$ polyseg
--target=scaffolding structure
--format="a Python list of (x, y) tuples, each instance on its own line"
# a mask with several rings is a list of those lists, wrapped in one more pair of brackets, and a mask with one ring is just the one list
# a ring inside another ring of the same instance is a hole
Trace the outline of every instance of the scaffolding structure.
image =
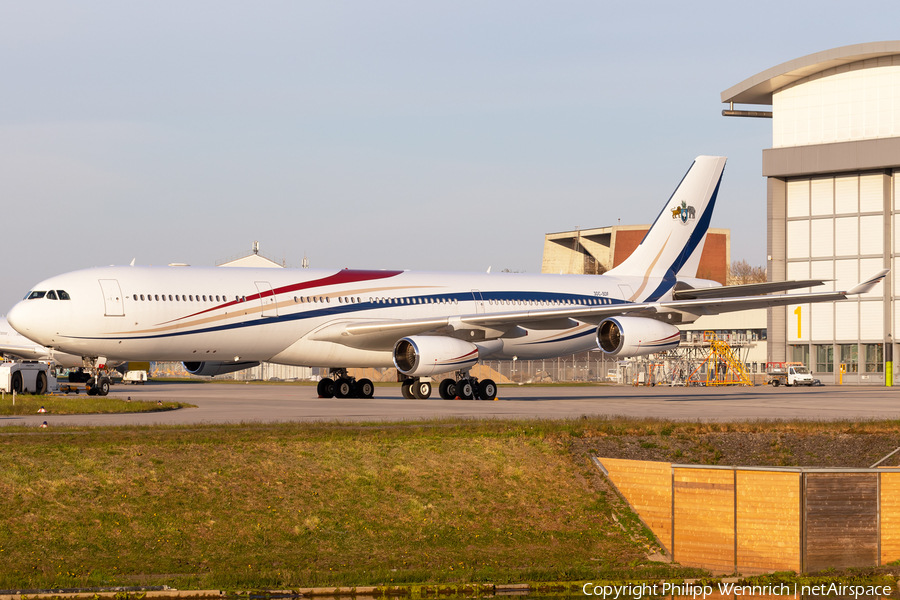
[(633, 360), (622, 366), (625, 371), (625, 379), (634, 385), (703, 386), (735, 385), (752, 386), (752, 379), (745, 366), (750, 347), (756, 345), (745, 336), (729, 334), (717, 334), (711, 331), (700, 332), (689, 332), (678, 348), (665, 352)]

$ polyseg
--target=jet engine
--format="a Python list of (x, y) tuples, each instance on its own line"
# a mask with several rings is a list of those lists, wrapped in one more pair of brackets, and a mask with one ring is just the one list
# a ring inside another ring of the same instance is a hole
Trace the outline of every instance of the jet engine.
[(254, 361), (235, 362), (233, 361), (205, 361), (203, 362), (183, 362), (183, 366), (190, 374), (199, 376), (212, 377), (258, 366), (261, 363)]
[(680, 340), (680, 333), (679, 329), (669, 324), (646, 318), (625, 316), (607, 318), (599, 324), (596, 335), (598, 346), (604, 353), (614, 356), (641, 356), (664, 351), (678, 347)]
[(420, 377), (449, 372), (469, 368), (477, 363), (479, 356), (479, 351), (476, 345), (466, 341), (455, 338), (442, 336), (411, 336), (400, 339), (395, 345), (393, 352), (393, 361), (399, 372), (411, 377)]

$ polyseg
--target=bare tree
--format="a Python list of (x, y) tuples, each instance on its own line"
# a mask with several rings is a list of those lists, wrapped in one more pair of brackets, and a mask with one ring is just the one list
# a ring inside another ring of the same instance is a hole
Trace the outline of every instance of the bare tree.
[(766, 268), (761, 266), (752, 266), (744, 259), (739, 261), (733, 261), (729, 267), (726, 284), (729, 285), (738, 285), (754, 283), (759, 283), (767, 281), (767, 277)]

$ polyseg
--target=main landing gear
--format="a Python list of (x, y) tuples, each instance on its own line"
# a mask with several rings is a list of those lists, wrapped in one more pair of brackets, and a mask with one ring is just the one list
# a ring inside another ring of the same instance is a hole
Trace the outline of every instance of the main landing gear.
[[(497, 387), (494, 381), (486, 379), (480, 381), (476, 378), (472, 377), (466, 372), (457, 372), (454, 378), (446, 378), (441, 381), (438, 390), (441, 398), (447, 400), (459, 398), (466, 400), (478, 399), (483, 400), (494, 400), (497, 395)], [(430, 397), (432, 386), (430, 382), (422, 381), (417, 378), (405, 379), (401, 386), (403, 397), (407, 399), (426, 399)]]
[(107, 396), (110, 390), (111, 384), (111, 380), (106, 373), (106, 357), (83, 357), (83, 364), (85, 369), (89, 370), (90, 374), (86, 381), (87, 394), (90, 396)]
[(362, 379), (358, 380), (348, 376), (346, 368), (330, 368), (330, 377), (321, 379), (317, 386), (317, 391), (320, 398), (355, 398), (368, 399), (373, 397), (374, 393), (374, 384), (368, 379)]

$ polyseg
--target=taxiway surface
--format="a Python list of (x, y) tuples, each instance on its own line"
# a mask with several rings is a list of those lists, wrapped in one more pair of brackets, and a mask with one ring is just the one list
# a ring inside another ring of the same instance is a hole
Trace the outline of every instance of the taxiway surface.
[(718, 421), (772, 419), (900, 419), (900, 388), (874, 387), (851, 387), (775, 388), (764, 386), (749, 388), (688, 388), (609, 386), (587, 387), (533, 387), (501, 386), (497, 401), (443, 400), (434, 396), (427, 400), (407, 400), (402, 398), (399, 387), (377, 387), (375, 399), (318, 399), (315, 386), (164, 382), (151, 382), (143, 386), (114, 385), (110, 395), (137, 400), (171, 400), (195, 404), (197, 408), (152, 413), (97, 415), (53, 415), (51, 405), (49, 414), (0, 417), (0, 425), (37, 425), (47, 419), (48, 424), (103, 425), (131, 425), (310, 421), (392, 421), (452, 417), (485, 418), (577, 418), (583, 415), (599, 415)]

